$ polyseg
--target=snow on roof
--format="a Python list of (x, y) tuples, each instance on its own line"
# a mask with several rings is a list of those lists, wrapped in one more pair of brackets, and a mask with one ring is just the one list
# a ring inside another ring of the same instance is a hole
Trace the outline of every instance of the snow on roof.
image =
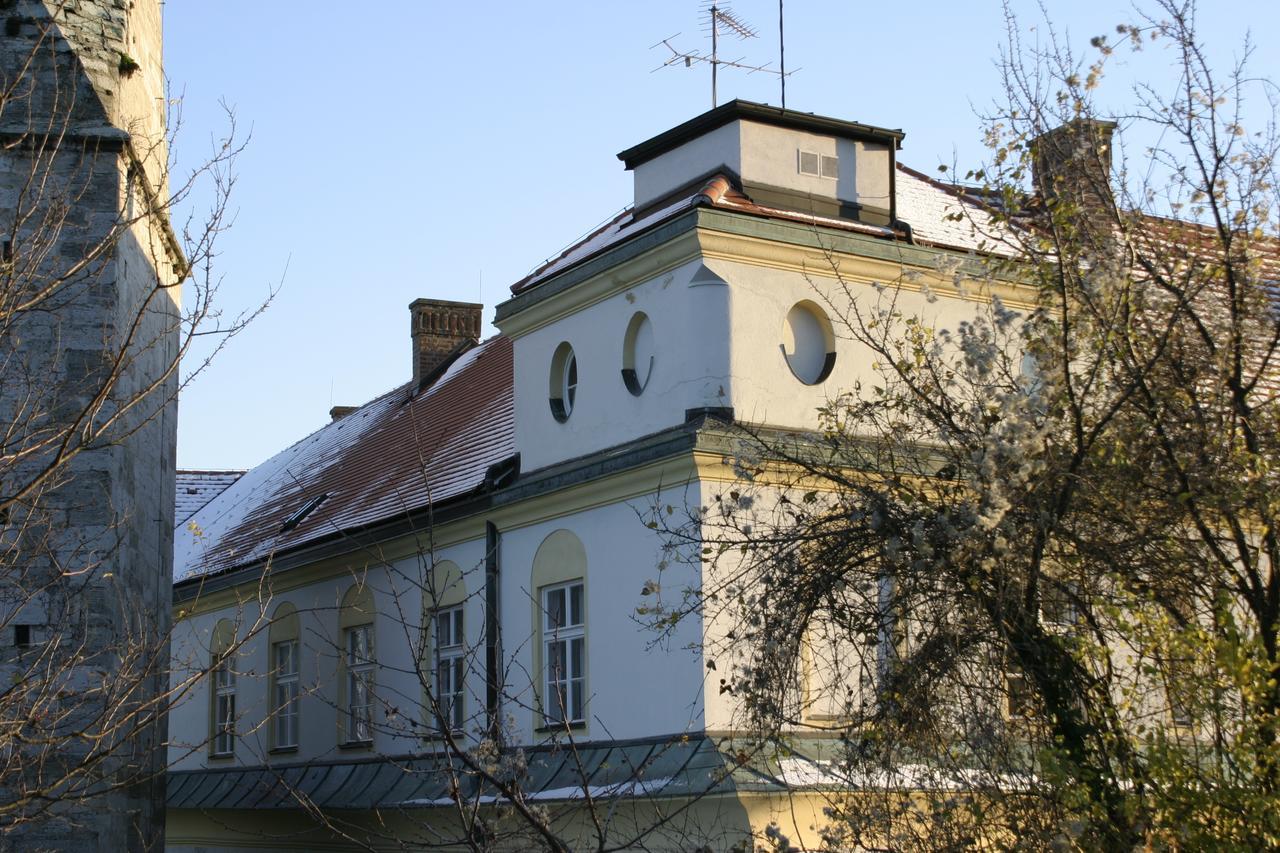
[(175, 525), (180, 526), (202, 507), (246, 473), (242, 470), (178, 470), (176, 474), (175, 493)]
[(968, 251), (982, 251), (1008, 255), (1011, 243), (1004, 228), (991, 222), (982, 203), (961, 188), (932, 179), (899, 163), (896, 183), (897, 217), (911, 226), (913, 239), (931, 245)]
[[(252, 469), (199, 509), (175, 534), (174, 580), (179, 581), (241, 566), (296, 547), (382, 521), (464, 494), (481, 485), (490, 466), (514, 454), (511, 342), (499, 335), (462, 354), (432, 386), (410, 398), (413, 384), (396, 388), (305, 438)], [(286, 529), (281, 529), (304, 505), (322, 495), (326, 496), (313, 510)]]
[[(695, 192), (679, 196), (662, 207), (641, 211), (639, 216), (629, 207), (511, 286), (511, 292), (519, 294), (600, 253), (692, 207), (702, 205), (773, 219), (797, 221), (889, 239), (906, 239), (905, 232), (890, 227), (871, 225), (853, 220), (808, 214), (759, 204), (734, 186), (726, 175), (714, 175)], [(980, 200), (958, 188), (929, 178), (921, 173), (898, 164), (896, 191), (898, 220), (911, 225), (911, 236), (916, 242), (964, 251), (990, 251), (1001, 254), (1008, 253), (999, 244), (1004, 238), (1004, 230), (990, 223)]]

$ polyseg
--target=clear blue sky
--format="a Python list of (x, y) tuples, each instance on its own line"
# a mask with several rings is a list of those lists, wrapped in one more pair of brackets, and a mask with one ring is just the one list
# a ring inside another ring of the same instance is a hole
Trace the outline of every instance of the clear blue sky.
[[(631, 182), (615, 153), (710, 108), (709, 76), (705, 68), (653, 70), (666, 54), (649, 46), (678, 32), (677, 46), (707, 51), (697, 0), (573, 3), (454, 3), (390, 0), (361, 4), (273, 0), (166, 3), (166, 70), (183, 104), (184, 126), (176, 151), (180, 168), (199, 159), (225, 127), (218, 101), (229, 103), (252, 140), (238, 163), (234, 226), (220, 244), (221, 303), (229, 314), (255, 303), (280, 283), (275, 303), (182, 395), (178, 462), (184, 468), (251, 467), (327, 422), (330, 406), (359, 404), (411, 377), (408, 303), (419, 296), (485, 302), (487, 322), (511, 283), (630, 202)], [(975, 110), (994, 100), (1000, 83), (993, 62), (1004, 39), (1004, 16), (997, 0), (904, 3), (843, 0), (786, 0), (786, 43), (788, 107), (906, 131), (901, 162), (928, 171), (941, 162), (975, 165), (983, 156)], [(1228, 65), (1248, 29), (1259, 46), (1252, 63), (1256, 74), (1280, 80), (1280, 14), (1273, 3), (1203, 2), (1200, 27), (1210, 48)], [(1045, 0), (1056, 23), (1079, 49), (1129, 15), (1127, 3)], [(760, 31), (760, 39), (730, 43), (721, 55), (760, 63), (777, 60), (777, 0), (735, 0), (732, 11)], [(720, 77), (720, 97), (779, 103), (777, 78), (728, 70)], [(1017, 0), (1023, 31), (1044, 27), (1034, 3)]]

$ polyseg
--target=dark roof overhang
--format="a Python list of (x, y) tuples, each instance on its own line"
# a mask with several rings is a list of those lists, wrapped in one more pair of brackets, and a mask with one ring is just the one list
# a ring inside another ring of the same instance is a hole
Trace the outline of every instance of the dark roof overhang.
[(621, 152), (617, 156), (629, 170), (710, 131), (730, 122), (743, 119), (788, 128), (855, 139), (879, 142), (890, 145), (896, 151), (905, 135), (900, 129), (889, 129), (735, 99), (715, 108)]

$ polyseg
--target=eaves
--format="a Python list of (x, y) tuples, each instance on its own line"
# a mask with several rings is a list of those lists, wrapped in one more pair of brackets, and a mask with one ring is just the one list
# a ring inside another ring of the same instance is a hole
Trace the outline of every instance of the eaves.
[[(1024, 282), (1005, 268), (1002, 260), (995, 269), (982, 255), (943, 247), (913, 245), (904, 241), (848, 231), (827, 225), (784, 220), (748, 212), (699, 205), (581, 261), (496, 307), (495, 323), (513, 337), (551, 321), (570, 309), (563, 304), (550, 311), (547, 302), (571, 289), (587, 283), (591, 293), (574, 300), (572, 310), (600, 300), (704, 254), (706, 241), (701, 234), (720, 234), (805, 250), (818, 258), (859, 257), (898, 268), (905, 266), (934, 271), (941, 257), (958, 259), (960, 270), (975, 278), (991, 278), (1015, 287)], [(657, 252), (686, 234), (688, 238), (675, 252)], [(808, 272), (822, 274), (821, 264), (805, 267)]]

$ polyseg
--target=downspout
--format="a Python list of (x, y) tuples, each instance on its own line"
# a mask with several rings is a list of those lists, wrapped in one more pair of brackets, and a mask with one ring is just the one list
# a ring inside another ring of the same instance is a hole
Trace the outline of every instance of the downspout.
[(485, 526), (486, 534), (485, 573), (485, 607), (486, 717), (487, 731), (496, 741), (500, 741), (500, 703), (502, 680), (500, 648), (499, 597), (499, 534), (495, 524), (487, 521)]
[(891, 228), (897, 227), (896, 200), (896, 151), (898, 146), (896, 141), (891, 141), (889, 145), (890, 166), (889, 185), (889, 224)]

